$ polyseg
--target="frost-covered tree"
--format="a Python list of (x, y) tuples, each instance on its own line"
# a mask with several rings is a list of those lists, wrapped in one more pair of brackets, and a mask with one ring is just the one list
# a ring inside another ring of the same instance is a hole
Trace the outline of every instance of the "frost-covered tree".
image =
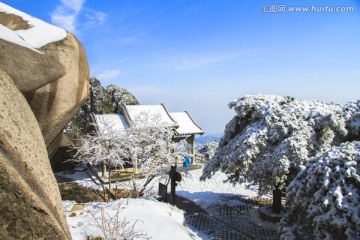
[[(306, 101), (296, 100), (290, 97), (285, 97), (269, 95), (248, 95), (229, 102), (229, 107), (235, 110), (236, 115), (226, 126), (224, 134), (220, 141), (218, 149), (211, 161), (206, 164), (201, 179), (210, 178), (213, 173), (219, 170), (229, 174), (228, 180), (232, 182), (247, 182), (259, 184), (259, 194), (267, 192), (272, 189), (282, 189), (288, 181), (295, 177), (300, 168), (311, 157), (326, 150), (333, 145), (339, 144), (340, 138), (346, 134), (345, 123), (340, 105), (315, 101)], [(273, 203), (279, 206), (280, 199), (276, 198)]]
[[(174, 147), (171, 139), (174, 134), (173, 126), (167, 124), (162, 122), (160, 117), (155, 115), (151, 115), (145, 112), (132, 121), (131, 125), (126, 132), (124, 140), (122, 142), (122, 148), (127, 149), (129, 158), (124, 161), (134, 169), (130, 172), (133, 189), (135, 192), (139, 192), (141, 196), (146, 189), (147, 185), (157, 176), (168, 172), (170, 168), (170, 165), (175, 164), (177, 159), (177, 153), (173, 151)], [(144, 177), (145, 181), (140, 182), (136, 181), (138, 176)]]
[(302, 170), (287, 188), (287, 213), (281, 222), (282, 234), (282, 239), (360, 239), (360, 142), (347, 142), (338, 147), (334, 147), (320, 155), (312, 158), (306, 163), (306, 168)]
[(78, 150), (73, 160), (81, 162), (89, 163), (94, 166), (101, 164), (108, 166), (109, 174), (109, 191), (111, 187), (111, 176), (110, 172), (112, 168), (117, 167), (123, 167), (125, 158), (126, 160), (129, 156), (127, 151), (122, 147), (122, 143), (125, 139), (125, 135), (121, 132), (116, 131), (112, 128), (111, 123), (105, 123), (106, 127), (100, 132), (85, 135), (80, 138), (80, 145), (74, 149)]
[(205, 158), (205, 161), (209, 161), (214, 155), (219, 145), (219, 143), (214, 141), (210, 141), (212, 142), (209, 142), (200, 146), (198, 149), (198, 153), (202, 154)]
[[(97, 133), (92, 135), (88, 134), (81, 138), (82, 143), (78, 150), (76, 157), (77, 161), (87, 162), (96, 165), (104, 163), (108, 166), (109, 174), (109, 187), (110, 189), (111, 176), (110, 171), (115, 167), (126, 169), (132, 169), (132, 171), (128, 171), (134, 192), (138, 193), (142, 195), (148, 185), (155, 177), (168, 172), (171, 164), (175, 164), (181, 154), (183, 154), (179, 149), (179, 145), (172, 142), (171, 139), (174, 134), (174, 130), (173, 126), (161, 122), (161, 118), (156, 115), (150, 115), (145, 112), (131, 122), (131, 124), (126, 131), (116, 131), (110, 123), (102, 123), (105, 125), (98, 129)], [(144, 181), (137, 181), (140, 176)]]
[(350, 102), (344, 105), (343, 108), (344, 115), (346, 122), (346, 127), (349, 133), (347, 137), (348, 140), (355, 140), (359, 141), (360, 139), (360, 100), (356, 101), (358, 102)]

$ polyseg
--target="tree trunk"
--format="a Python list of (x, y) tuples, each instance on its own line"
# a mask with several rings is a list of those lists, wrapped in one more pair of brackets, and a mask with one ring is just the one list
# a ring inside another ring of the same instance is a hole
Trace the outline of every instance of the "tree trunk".
[[(111, 200), (111, 196), (110, 198), (111, 192), (111, 167), (109, 166), (108, 170), (109, 168), (108, 172), (109, 170), (108, 175), (108, 179), (109, 183), (108, 181), (109, 185), (109, 202)], [(104, 165), (106, 166), (105, 163)]]
[(102, 176), (103, 178), (106, 177), (106, 164), (104, 161), (102, 164)]
[(273, 213), (280, 214), (281, 212), (281, 191), (277, 185), (273, 191), (273, 196), (272, 211)]

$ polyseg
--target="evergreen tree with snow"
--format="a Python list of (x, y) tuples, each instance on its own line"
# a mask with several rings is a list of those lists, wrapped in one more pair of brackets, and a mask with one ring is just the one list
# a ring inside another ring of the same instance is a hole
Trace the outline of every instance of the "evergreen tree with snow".
[(347, 141), (351, 141), (355, 140), (360, 141), (360, 100), (359, 100), (355, 102), (350, 102), (346, 103), (343, 107), (344, 116), (346, 121), (346, 127), (349, 133), (347, 137)]
[(302, 170), (287, 188), (287, 213), (282, 220), (281, 225), (282, 239), (360, 239), (360, 142), (347, 142), (338, 147), (334, 147), (320, 155), (312, 158), (306, 164), (306, 168)]
[(331, 146), (339, 144), (347, 132), (341, 106), (334, 103), (326, 103), (318, 101), (309, 101), (295, 100), (294, 98), (269, 95), (248, 95), (229, 102), (229, 107), (235, 110), (236, 115), (226, 126), (224, 134), (219, 143), (219, 147), (211, 161), (206, 164), (201, 179), (211, 178), (212, 174), (219, 170), (229, 174), (228, 181), (235, 182), (247, 182), (253, 184), (259, 184), (259, 194), (266, 193), (270, 190), (276, 190), (276, 198), (273, 202), (273, 211), (280, 212), (280, 203), (279, 190), (285, 187), (296, 175), (309, 158), (323, 152)]
[(79, 110), (65, 128), (65, 132), (70, 135), (71, 138), (76, 139), (82, 137), (89, 132), (91, 120), (90, 113), (100, 114), (120, 113), (120, 107), (122, 104), (129, 105), (135, 105), (139, 104), (138, 100), (129, 92), (125, 89), (113, 84), (111, 84), (105, 88), (102, 86), (100, 81), (96, 77), (91, 77), (90, 80), (89, 91), (89, 95), (85, 103), (81, 106)]
[(198, 149), (198, 153), (202, 154), (205, 158), (205, 161), (209, 161), (214, 155), (219, 145), (220, 144), (214, 141), (210, 141), (212, 142), (209, 142), (200, 146)]

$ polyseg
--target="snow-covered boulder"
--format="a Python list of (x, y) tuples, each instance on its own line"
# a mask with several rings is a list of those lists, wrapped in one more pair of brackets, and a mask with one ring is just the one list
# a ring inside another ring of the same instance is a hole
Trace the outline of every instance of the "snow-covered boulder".
[(38, 121), (50, 156), (54, 154), (61, 140), (61, 134), (66, 125), (88, 96), (89, 76), (88, 62), (83, 48), (75, 36), (61, 28), (51, 25), (0, 2), (0, 44), (2, 44), (2, 53), (0, 59), (0, 67), (10, 75), (17, 86), (25, 95)]
[[(36, 48), (47, 44), (53, 40), (57, 41), (66, 37), (66, 31), (41, 21), (4, 4), (0, 2), (0, 44), (1, 48), (0, 63), (0, 68), (7, 72), (13, 80), (19, 90), (25, 93), (35, 90), (51, 82), (56, 80), (65, 75), (65, 70), (63, 65), (47, 54), (44, 54)], [(49, 34), (48, 29), (50, 29), (53, 36), (49, 39)]]
[(87, 60), (83, 47), (72, 34), (15, 9), (0, 2), (0, 103), (0, 164), (2, 171), (0, 175), (0, 239), (71, 239), (63, 213), (58, 188), (50, 167), (48, 156), (53, 154), (59, 146), (64, 128), (68, 122), (87, 98), (89, 82), (89, 72)]
[(55, 43), (51, 43), (41, 48), (42, 51), (56, 59), (65, 67), (66, 73), (63, 77), (40, 88), (31, 93), (25, 95), (35, 114), (40, 125), (50, 157), (55, 153), (61, 140), (63, 130), (80, 107), (86, 100), (89, 90), (89, 71), (88, 64), (85, 52), (80, 42), (71, 33), (67, 33), (67, 37), (63, 40)]
[(347, 142), (338, 147), (334, 147), (319, 156), (311, 158), (307, 163), (305, 169), (301, 171), (291, 183), (287, 189), (287, 213), (281, 223), (283, 239), (360, 239), (360, 142)]

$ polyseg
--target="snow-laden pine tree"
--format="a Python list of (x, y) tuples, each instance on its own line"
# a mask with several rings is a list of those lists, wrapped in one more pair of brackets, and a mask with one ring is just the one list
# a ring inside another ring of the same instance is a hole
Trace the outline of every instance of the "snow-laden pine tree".
[(338, 147), (334, 147), (320, 155), (312, 158), (306, 164), (306, 168), (302, 170), (287, 188), (287, 213), (281, 223), (282, 235), (282, 239), (360, 239), (360, 142), (347, 142)]
[(350, 102), (346, 103), (343, 107), (344, 116), (346, 121), (346, 127), (349, 133), (347, 137), (348, 140), (355, 140), (360, 141), (360, 100), (359, 100), (355, 102)]
[[(326, 103), (318, 101), (308, 101), (296, 100), (290, 97), (285, 97), (269, 95), (248, 95), (228, 103), (229, 107), (235, 110), (236, 115), (226, 126), (223, 136), (220, 141), (218, 149), (211, 161), (206, 164), (201, 179), (210, 178), (214, 172), (220, 170), (229, 174), (228, 180), (232, 182), (248, 182), (259, 185), (260, 194), (275, 188), (283, 188), (289, 180), (295, 177), (301, 167), (311, 157), (326, 150), (330, 147), (339, 143), (339, 139), (346, 134), (345, 123), (340, 105), (332, 103)], [(279, 198), (276, 203), (279, 204)]]
[(198, 149), (198, 153), (202, 154), (205, 158), (205, 161), (209, 161), (214, 155), (219, 145), (220, 144), (214, 141), (210, 141), (212, 142), (209, 142), (200, 146)]

